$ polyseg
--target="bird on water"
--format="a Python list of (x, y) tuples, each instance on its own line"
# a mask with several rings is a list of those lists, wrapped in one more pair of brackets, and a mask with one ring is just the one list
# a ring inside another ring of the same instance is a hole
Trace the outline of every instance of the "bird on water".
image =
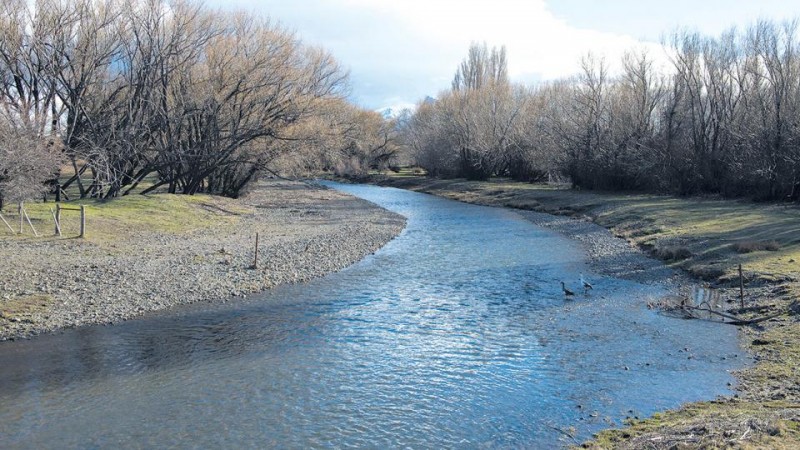
[(585, 295), (589, 290), (593, 289), (593, 286), (589, 282), (585, 280), (582, 274), (580, 276), (580, 282), (583, 287)]
[(562, 281), (561, 280), (562, 289), (566, 297), (567, 296), (573, 296), (575, 295), (574, 292), (567, 288), (566, 287), (564, 282)]

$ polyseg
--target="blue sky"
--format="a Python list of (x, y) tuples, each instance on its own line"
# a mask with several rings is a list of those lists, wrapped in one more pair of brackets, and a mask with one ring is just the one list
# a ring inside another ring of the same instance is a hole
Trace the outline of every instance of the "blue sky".
[(685, 27), (716, 35), (732, 26), (745, 28), (760, 18), (786, 20), (800, 17), (800, 0), (665, 0), (659, 1), (609, 0), (277, 0), (207, 0), (210, 7), (246, 10), (271, 17), (286, 27), (296, 31), (303, 41), (327, 48), (351, 73), (352, 101), (369, 109), (398, 108), (412, 105), (427, 95), (433, 96), (448, 87), (457, 66), (466, 53), (471, 42), (484, 41), (491, 45), (507, 45), (510, 72), (513, 79), (528, 83), (567, 76), (576, 73), (580, 57), (590, 51), (604, 56), (611, 62), (618, 60), (624, 51), (634, 48), (646, 49), (654, 57), (664, 56), (658, 41), (662, 35), (678, 27)]

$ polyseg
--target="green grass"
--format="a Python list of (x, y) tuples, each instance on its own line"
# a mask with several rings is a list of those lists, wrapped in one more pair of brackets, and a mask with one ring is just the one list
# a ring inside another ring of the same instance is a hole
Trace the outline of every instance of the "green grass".
[(583, 448), (596, 449), (636, 449), (643, 448), (708, 449), (727, 448), (784, 450), (800, 448), (800, 432), (796, 421), (783, 417), (777, 412), (793, 405), (776, 403), (769, 405), (765, 405), (749, 402), (702, 402), (688, 405), (678, 410), (654, 414), (651, 418), (629, 421), (627, 428), (608, 430), (598, 433), (593, 441), (583, 444)]
[[(177, 234), (210, 227), (231, 225), (237, 221), (237, 215), (252, 212), (239, 202), (227, 198), (205, 195), (180, 195), (160, 193), (145, 195), (138, 194), (157, 181), (153, 174), (141, 182), (131, 194), (103, 201), (92, 199), (79, 199), (78, 183), (72, 183), (65, 192), (71, 201), (60, 202), (62, 207), (75, 209), (85, 205), (87, 213), (87, 241), (100, 243), (111, 240), (117, 240), (143, 232), (153, 232)], [(25, 202), (25, 208), (41, 239), (56, 239), (53, 215), (56, 205), (51, 194), (49, 203), (40, 200)], [(80, 215), (79, 211), (64, 210), (61, 215), (62, 240), (79, 236), (80, 224)], [(29, 225), (24, 223), (23, 234), (13, 234), (0, 222), (0, 242), (4, 239), (35, 239)], [(1, 213), (18, 233), (20, 220), (16, 205), (7, 204)], [(68, 180), (74, 173), (71, 166), (63, 166), (61, 182)]]
[[(60, 203), (64, 208), (78, 208), (83, 204), (87, 209), (87, 240), (97, 242), (118, 239), (144, 232), (156, 232), (177, 234), (210, 227), (230, 225), (236, 222), (237, 215), (249, 213), (246, 208), (230, 199), (205, 195), (190, 196), (169, 194), (159, 194), (143, 196), (136, 194), (106, 201), (80, 200)], [(54, 239), (54, 223), (51, 211), (55, 209), (55, 203), (25, 202), (26, 210), (42, 239)], [(62, 238), (74, 238), (79, 234), (80, 222), (80, 215), (78, 211), (65, 210), (61, 212)], [(22, 234), (12, 235), (4, 225), (0, 232), (0, 239), (33, 239), (32, 232), (26, 222)], [(3, 212), (4, 217), (11, 223), (13, 228), (18, 232), (19, 220), (16, 205), (7, 205)]]

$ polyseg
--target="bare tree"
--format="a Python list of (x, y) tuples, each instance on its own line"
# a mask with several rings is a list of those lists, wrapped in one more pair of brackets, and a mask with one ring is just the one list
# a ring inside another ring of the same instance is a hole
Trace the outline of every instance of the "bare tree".
[(27, 129), (25, 124), (15, 124), (6, 118), (0, 117), (0, 210), (5, 202), (20, 202), (37, 197), (49, 189), (45, 182), (51, 178), (58, 169), (61, 154), (58, 142), (50, 139), (44, 139), (38, 136), (38, 130)]

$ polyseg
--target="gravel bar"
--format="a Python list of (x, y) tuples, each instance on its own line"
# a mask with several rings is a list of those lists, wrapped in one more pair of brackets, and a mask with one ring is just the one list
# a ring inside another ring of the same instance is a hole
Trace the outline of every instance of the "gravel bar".
[(552, 230), (570, 239), (578, 242), (588, 255), (591, 270), (603, 275), (648, 284), (670, 284), (674, 287), (684, 288), (693, 283), (686, 275), (667, 266), (661, 261), (651, 257), (624, 239), (613, 235), (609, 230), (588, 220), (578, 218), (524, 210), (512, 209), (526, 219), (538, 226)]
[[(111, 244), (99, 244), (77, 239), (7, 239), (0, 241), (0, 306), (24, 299), (40, 303), (23, 314), (12, 316), (0, 314), (0, 340), (16, 339), (88, 324), (110, 324), (155, 311), (200, 301), (223, 301), (268, 289), (281, 284), (302, 282), (343, 269), (377, 250), (400, 233), (405, 225), (405, 218), (364, 200), (320, 186), (297, 182), (269, 180), (258, 184), (247, 196), (238, 201), (252, 213), (240, 214), (234, 226), (205, 228), (181, 234), (153, 232), (126, 232)], [(255, 232), (260, 234), (260, 255), (258, 269), (252, 269)]]

